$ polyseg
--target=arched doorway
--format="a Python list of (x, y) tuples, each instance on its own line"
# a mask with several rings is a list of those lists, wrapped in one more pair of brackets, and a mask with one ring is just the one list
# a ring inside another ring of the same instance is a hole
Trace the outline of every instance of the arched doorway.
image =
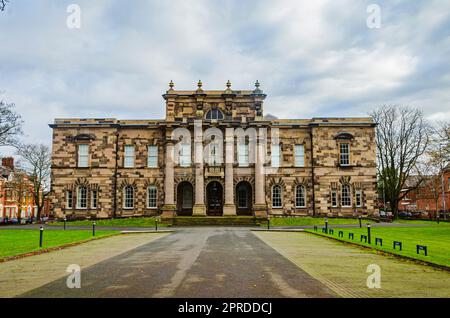
[(236, 206), (237, 214), (240, 215), (252, 215), (252, 188), (250, 183), (246, 181), (241, 181), (243, 182), (239, 182), (236, 186)]
[(216, 181), (212, 181), (207, 185), (206, 192), (207, 198), (206, 196), (207, 202), (207, 214), (211, 216), (221, 216), (223, 213), (223, 188), (220, 182)]
[(186, 181), (180, 182), (177, 188), (177, 215), (184, 216), (190, 216), (192, 215), (193, 205), (193, 188), (192, 184)]

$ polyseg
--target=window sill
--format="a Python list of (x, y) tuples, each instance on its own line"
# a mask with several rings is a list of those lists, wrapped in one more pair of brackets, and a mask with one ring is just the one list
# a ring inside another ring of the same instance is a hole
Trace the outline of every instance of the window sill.
[(134, 210), (134, 207), (123, 207), (123, 210)]

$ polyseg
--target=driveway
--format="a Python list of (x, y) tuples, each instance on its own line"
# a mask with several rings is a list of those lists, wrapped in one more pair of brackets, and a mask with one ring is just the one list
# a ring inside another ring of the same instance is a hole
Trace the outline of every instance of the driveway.
[(67, 289), (65, 278), (58, 279), (48, 284), (20, 295), (20, 297), (178, 297), (182, 298), (211, 297), (336, 297), (337, 294), (288, 260), (258, 238), (247, 228), (201, 228), (181, 228), (174, 233), (98, 263), (81, 271), (81, 289)]

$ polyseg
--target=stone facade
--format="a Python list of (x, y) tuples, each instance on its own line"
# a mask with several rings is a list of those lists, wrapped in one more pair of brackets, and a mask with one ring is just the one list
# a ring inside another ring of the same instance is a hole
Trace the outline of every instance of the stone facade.
[[(263, 116), (263, 102), (266, 97), (257, 81), (255, 90), (232, 90), (229, 81), (225, 90), (204, 90), (200, 81), (197, 90), (185, 91), (175, 90), (172, 81), (169, 89), (163, 96), (166, 102), (166, 118), (161, 120), (73, 119), (57, 119), (50, 126), (53, 130), (52, 185), (52, 209), (55, 216), (73, 218), (93, 217), (97, 218), (154, 215), (169, 217), (177, 215), (321, 215), (346, 216), (363, 214), (370, 215), (376, 214), (376, 190), (375, 125), (371, 118), (272, 119)], [(343, 151), (340, 144), (346, 145)], [(271, 161), (278, 159), (280, 164)]]

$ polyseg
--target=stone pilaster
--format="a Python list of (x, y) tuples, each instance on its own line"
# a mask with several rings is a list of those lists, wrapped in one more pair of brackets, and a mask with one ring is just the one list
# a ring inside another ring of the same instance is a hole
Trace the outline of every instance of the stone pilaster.
[(165, 161), (165, 171), (164, 188), (165, 194), (164, 205), (162, 208), (162, 218), (173, 218), (176, 214), (176, 207), (174, 197), (174, 141), (168, 140), (166, 144)]
[(202, 120), (195, 120), (194, 137), (194, 152), (195, 174), (195, 203), (193, 209), (193, 215), (200, 216), (206, 216), (206, 208), (204, 200), (204, 169), (203, 146), (203, 135)]
[(267, 217), (267, 206), (265, 198), (265, 170), (264, 166), (265, 158), (265, 153), (266, 133), (264, 129), (260, 128), (258, 132), (258, 136), (256, 146), (256, 151), (255, 174), (255, 198), (254, 213), (256, 217)]
[(223, 215), (236, 215), (236, 208), (234, 200), (234, 183), (233, 179), (234, 173), (233, 169), (234, 159), (234, 131), (231, 127), (226, 129), (225, 141), (226, 145), (225, 146), (225, 201), (223, 211)]

